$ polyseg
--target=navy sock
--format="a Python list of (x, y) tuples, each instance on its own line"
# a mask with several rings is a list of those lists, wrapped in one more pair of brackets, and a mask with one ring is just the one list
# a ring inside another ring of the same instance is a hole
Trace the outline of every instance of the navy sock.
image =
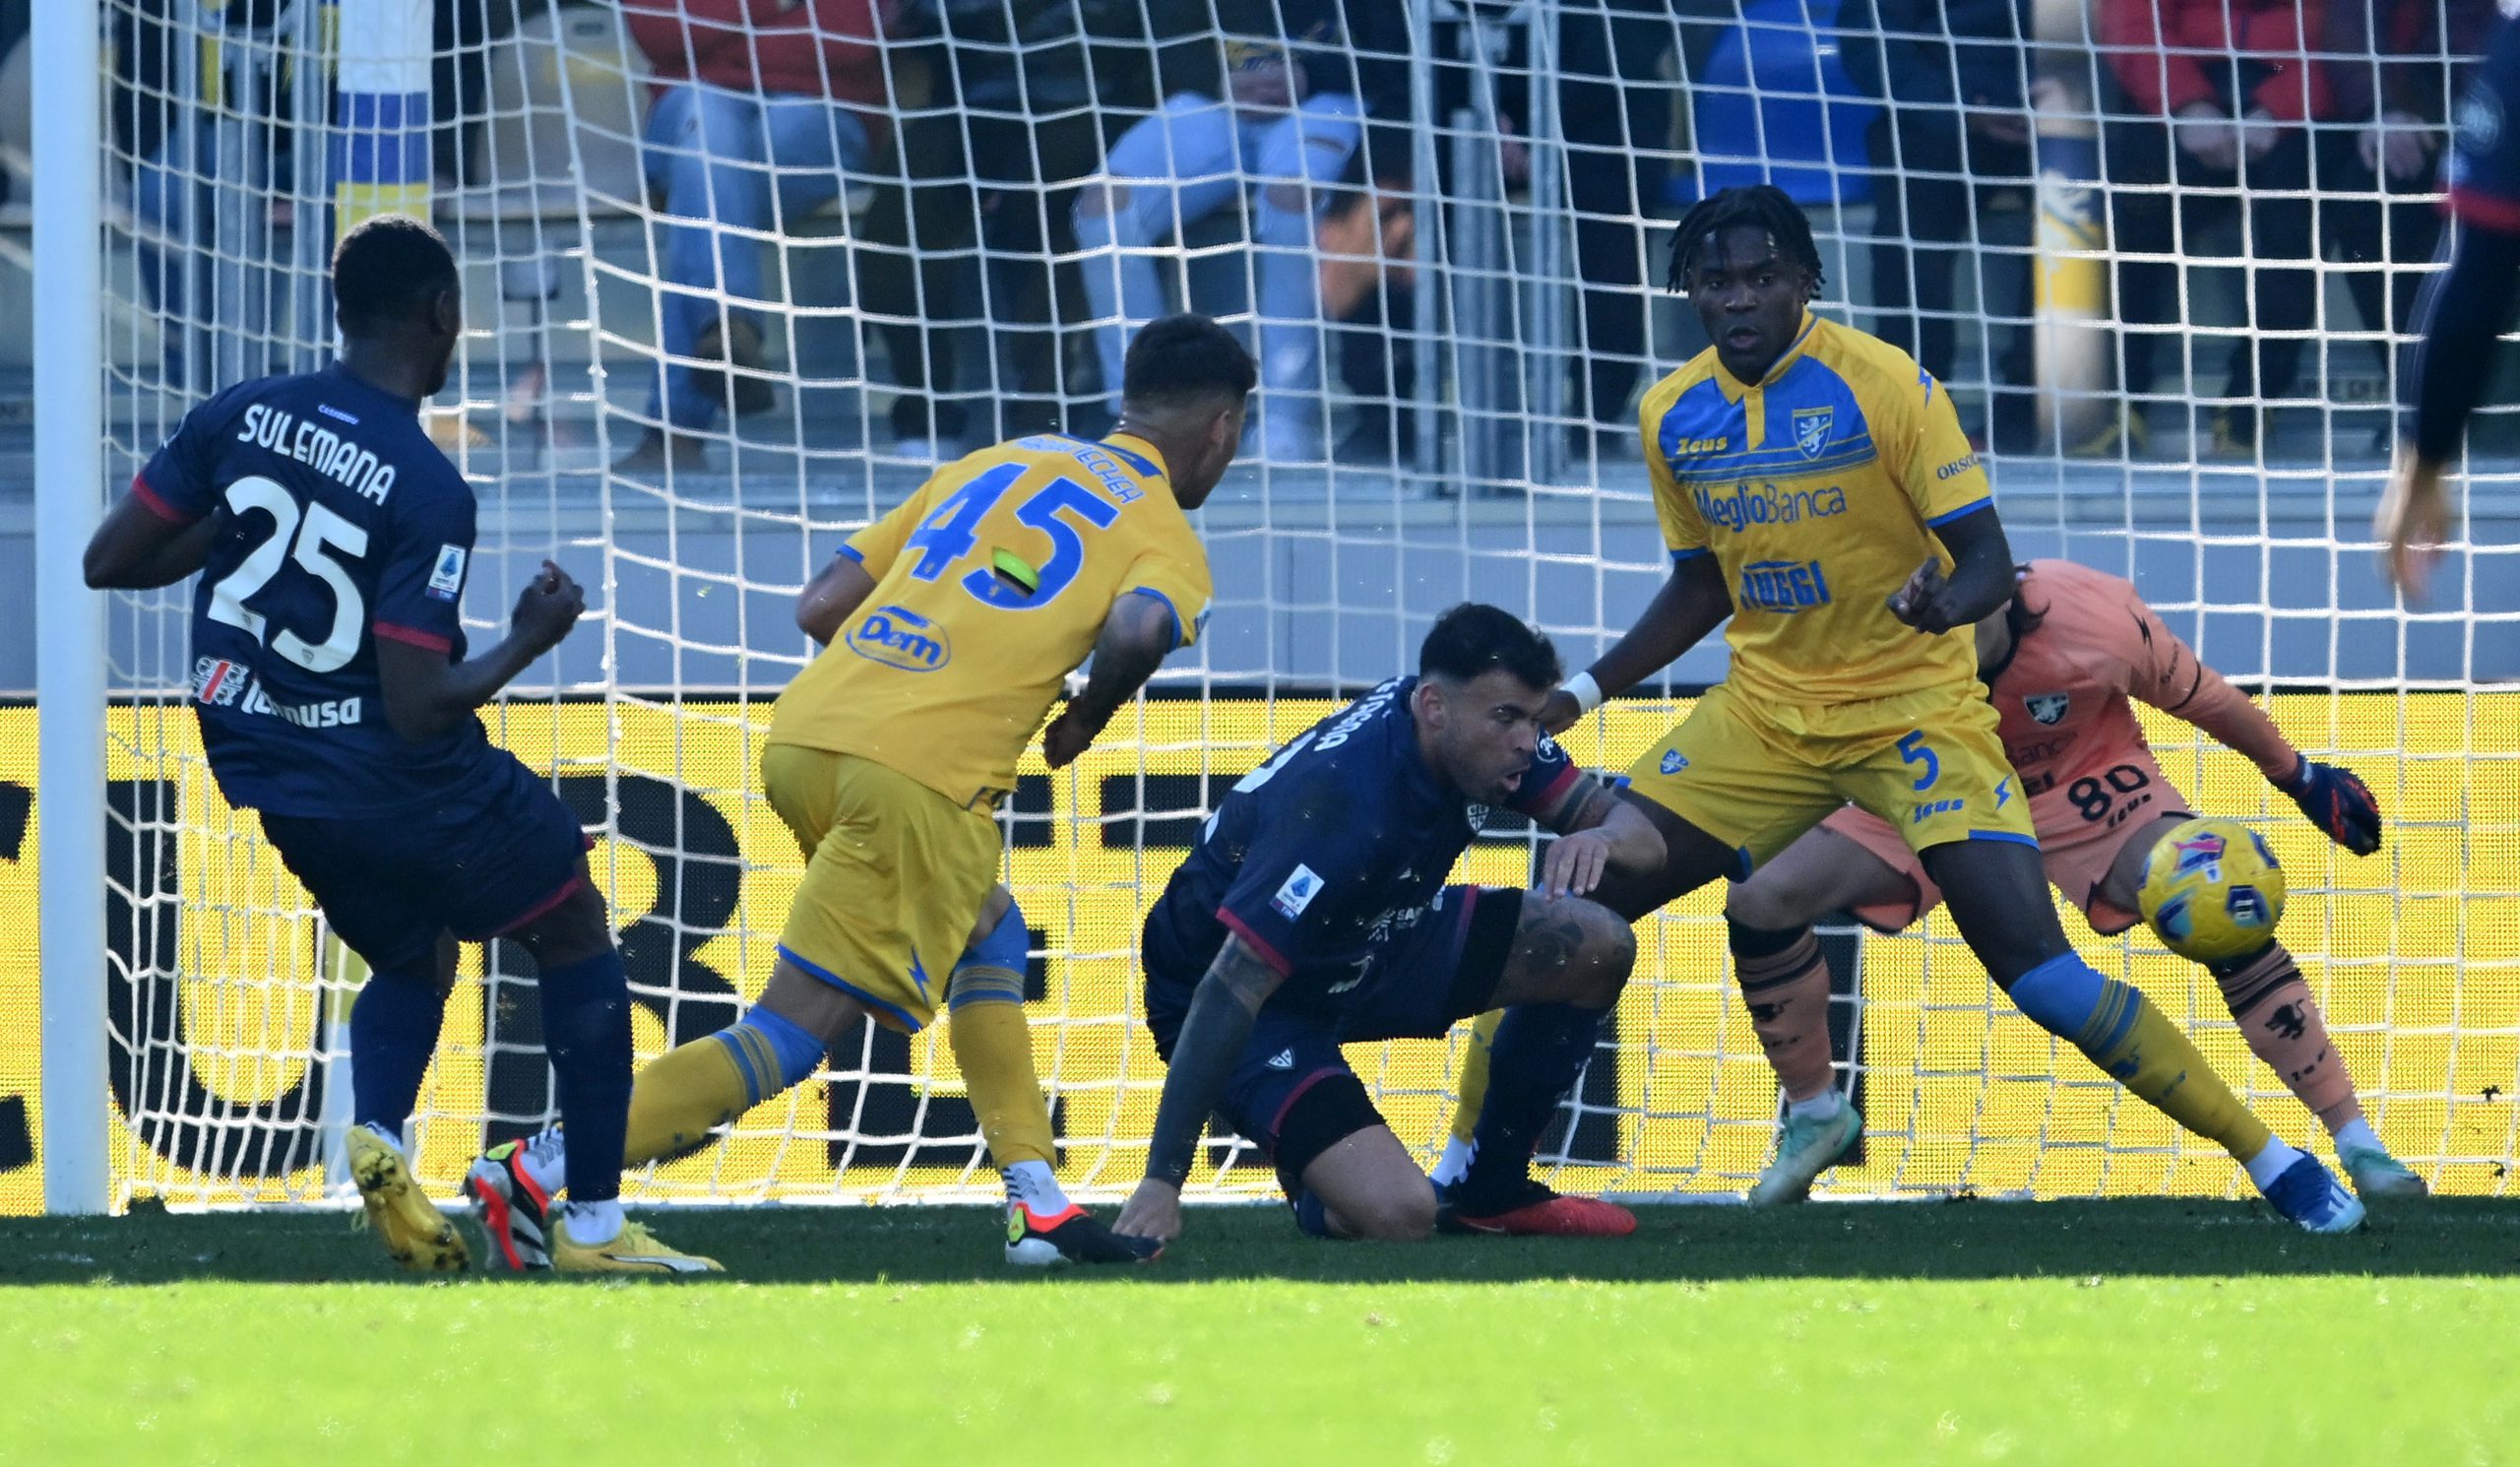
[(372, 1124), (399, 1138), (413, 1109), (440, 1033), (446, 998), (430, 978), (373, 973), (353, 1002), (349, 1019), (354, 1124)]
[(1487, 1090), (1474, 1132), (1475, 1154), (1460, 1189), (1458, 1205), (1467, 1216), (1483, 1216), (1482, 1207), (1510, 1205), (1527, 1182), (1529, 1161), (1560, 1099), (1573, 1086), (1594, 1051), (1606, 1011), (1564, 1004), (1523, 1004), (1506, 1009), (1490, 1046)]
[(555, 1076), (560, 1110), (567, 1128), (567, 1190), (572, 1202), (604, 1202), (618, 1197), (632, 1080), (632, 1032), (625, 969), (617, 950), (608, 948), (595, 957), (542, 971), (539, 982), (545, 1049)]

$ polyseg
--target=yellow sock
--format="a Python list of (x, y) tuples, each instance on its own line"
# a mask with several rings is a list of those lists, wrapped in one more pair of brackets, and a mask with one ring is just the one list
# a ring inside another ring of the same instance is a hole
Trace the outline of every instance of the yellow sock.
[(1473, 1138), (1487, 1084), (1490, 1050), (1495, 1032), (1502, 1017), (1502, 1010), (1492, 1010), (1478, 1017), (1473, 1024), (1470, 1041), (1457, 1083), (1458, 1097), (1450, 1133), (1455, 1141), (1467, 1146)]
[(952, 975), (949, 1002), (948, 1036), (993, 1164), (1002, 1171), (1028, 1161), (1055, 1167), (1049, 1110), (1036, 1070), (1022, 997), (1022, 976), (1009, 970), (965, 965)]
[(742, 1070), (727, 1044), (714, 1034), (673, 1049), (637, 1073), (631, 1096), (625, 1141), (625, 1164), (632, 1165), (677, 1156), (708, 1143), (711, 1130), (739, 1116), (755, 1101)]
[(2187, 1037), (2138, 990), (2112, 980), (2079, 1042), (2087, 1056), (2136, 1095), (2193, 1132), (2216, 1142), (2244, 1164), (2261, 1153), (2273, 1134), (2211, 1068)]

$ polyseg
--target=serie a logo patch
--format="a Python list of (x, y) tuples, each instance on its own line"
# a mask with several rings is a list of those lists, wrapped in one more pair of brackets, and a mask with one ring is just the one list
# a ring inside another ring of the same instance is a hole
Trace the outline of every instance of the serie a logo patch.
[(1318, 893), (1323, 884), (1322, 879), (1306, 865), (1298, 863), (1271, 899), (1271, 907), (1285, 917), (1291, 919), (1298, 917)]
[(432, 599), (451, 602), (460, 597), (468, 558), (466, 548), (449, 542), (441, 546), (431, 575), (425, 587), (425, 595)]

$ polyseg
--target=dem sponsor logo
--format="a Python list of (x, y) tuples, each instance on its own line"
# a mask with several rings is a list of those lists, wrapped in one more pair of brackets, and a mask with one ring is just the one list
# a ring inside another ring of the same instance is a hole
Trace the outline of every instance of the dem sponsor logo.
[(941, 626), (901, 606), (888, 605), (877, 608), (846, 636), (847, 645), (859, 656), (905, 671), (923, 672), (939, 670), (951, 661), (950, 638)]

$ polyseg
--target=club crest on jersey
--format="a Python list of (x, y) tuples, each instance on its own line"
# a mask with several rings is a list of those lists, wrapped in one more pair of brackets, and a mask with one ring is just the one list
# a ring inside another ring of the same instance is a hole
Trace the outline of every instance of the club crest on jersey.
[(468, 553), (463, 546), (450, 543), (441, 545), (434, 568), (425, 588), (425, 595), (431, 599), (452, 602), (460, 597)]
[(1300, 915), (1323, 887), (1323, 880), (1306, 865), (1298, 863), (1270, 900), (1272, 908), (1286, 918), (1292, 919)]
[(2070, 700), (2068, 693), (2056, 692), (2024, 696), (2024, 706), (2034, 720), (2044, 726), (2052, 726), (2060, 723), (2068, 712)]
[(229, 661), (204, 658), (197, 660), (193, 674), (193, 696), (200, 702), (214, 706), (233, 705), (243, 693), (249, 680), (246, 670), (241, 665)]
[(1483, 830), (1491, 812), (1490, 808), (1487, 804), (1472, 802), (1466, 805), (1465, 814), (1471, 830), (1476, 833)]
[(1834, 410), (1831, 406), (1813, 409), (1797, 409), (1791, 415), (1796, 443), (1805, 458), (1817, 458), (1828, 444), (1833, 426)]
[(927, 618), (893, 604), (877, 607), (846, 635), (846, 644), (857, 655), (898, 670), (913, 672), (928, 672), (946, 666), (951, 660), (950, 640), (945, 630)]
[(1670, 748), (1663, 753), (1659, 766), (1661, 774), (1668, 776), (1676, 774), (1689, 767), (1689, 760), (1679, 750)]

